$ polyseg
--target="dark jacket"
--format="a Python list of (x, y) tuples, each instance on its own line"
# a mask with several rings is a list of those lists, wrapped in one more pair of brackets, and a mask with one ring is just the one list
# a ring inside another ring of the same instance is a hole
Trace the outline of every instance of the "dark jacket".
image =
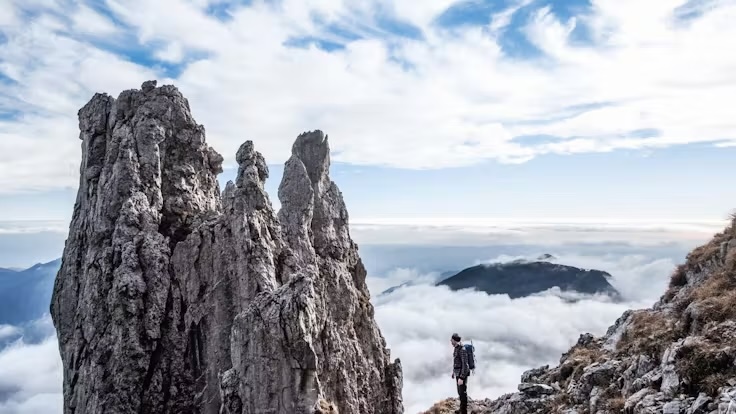
[(464, 379), (468, 377), (470, 373), (470, 370), (468, 362), (468, 356), (467, 352), (465, 348), (461, 343), (455, 346), (453, 354), (454, 363), (453, 364), (453, 371), (455, 378), (460, 378)]

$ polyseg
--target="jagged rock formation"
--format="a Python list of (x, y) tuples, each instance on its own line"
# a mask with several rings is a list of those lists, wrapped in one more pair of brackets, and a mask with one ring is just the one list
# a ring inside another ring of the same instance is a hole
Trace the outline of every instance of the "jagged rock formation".
[(51, 308), (64, 366), (64, 413), (311, 413), (324, 412), (389, 414), (402, 412), (402, 374), (399, 361), (391, 362), (384, 340), (374, 320), (363, 266), (348, 230), (348, 215), (339, 190), (329, 177), (329, 145), (321, 131), (301, 134), (296, 140), (278, 193), (283, 207), (277, 216), (263, 187), (269, 171), (263, 158), (248, 141), (237, 152), (238, 176), (220, 196), (216, 175), (221, 172), (222, 157), (205, 143), (204, 129), (193, 120), (187, 101), (174, 86), (157, 87), (153, 80), (136, 90), (123, 91), (117, 99), (98, 93), (79, 113), (83, 155), (79, 190), (61, 269), (57, 276)]
[(563, 292), (571, 292), (587, 294), (600, 294), (609, 296), (616, 300), (620, 299), (620, 294), (609, 282), (611, 275), (603, 271), (591, 269), (585, 269), (549, 262), (551, 255), (545, 255), (534, 261), (518, 260), (506, 263), (481, 264), (465, 269), (450, 277), (439, 282), (437, 286), (446, 286), (453, 290), (468, 289), (475, 289), (490, 294), (507, 294), (511, 299), (529, 296), (555, 288), (559, 288)]
[[(566, 413), (700, 414), (736, 412), (736, 217), (729, 227), (706, 244), (692, 251), (673, 275), (669, 289), (651, 309), (629, 310), (621, 316), (601, 339), (588, 334), (581, 335), (576, 345), (561, 357), (559, 365), (552, 368), (545, 366), (528, 371), (522, 375), (518, 393), (507, 394), (494, 401), (473, 401), (474, 412), (499, 414)], [(455, 401), (447, 399), (426, 412), (434, 414), (450, 413), (456, 405)]]

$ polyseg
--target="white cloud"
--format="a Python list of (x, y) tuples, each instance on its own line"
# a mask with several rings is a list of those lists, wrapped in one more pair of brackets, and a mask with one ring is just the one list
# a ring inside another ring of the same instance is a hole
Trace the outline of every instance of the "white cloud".
[(20, 334), (21, 330), (15, 326), (0, 324), (0, 341), (5, 340), (5, 339), (15, 337)]
[[(442, 0), (421, 2), (373, 0), (347, 2), (336, 0), (286, 1), (277, 6), (259, 0), (250, 7), (231, 5), (231, 18), (223, 21), (206, 13), (207, 7), (224, 1), (142, 0), (112, 0), (107, 3), (115, 17), (134, 29), (128, 35), (162, 62), (188, 62), (188, 57), (201, 56), (173, 80), (188, 97), (197, 120), (206, 126), (210, 142), (232, 163), (238, 145), (252, 138), (271, 163), (284, 162), (294, 137), (301, 131), (319, 128), (331, 134), (335, 161), (414, 168), (437, 168), (464, 165), (491, 159), (512, 163), (525, 162), (543, 153), (575, 153), (664, 147), (683, 143), (733, 140), (736, 126), (727, 104), (736, 91), (735, 56), (724, 51), (736, 48), (736, 5), (732, 1), (708, 2), (695, 17), (680, 22), (674, 16), (683, 0), (651, 2), (596, 0), (587, 13), (562, 22), (550, 9), (521, 2), (495, 15), (489, 27), (466, 27), (448, 32), (431, 23), (456, 0)], [(74, 21), (87, 20), (89, 25), (69, 25), (49, 11), (22, 25), (6, 25), (16, 19), (9, 12), (0, 25), (8, 41), (0, 45), (0, 71), (18, 82), (0, 97), (0, 108), (19, 109), (24, 116), (0, 122), (0, 153), (21, 150), (26, 156), (0, 160), (0, 191), (76, 185), (76, 171), (79, 159), (75, 114), (96, 90), (115, 94), (153, 77), (166, 80), (161, 69), (141, 67), (79, 38), (85, 30), (101, 36), (117, 28), (109, 19), (83, 6)], [(500, 45), (512, 15), (522, 6), (537, 7), (523, 31), (545, 55), (544, 59), (511, 58)], [(423, 39), (416, 40), (394, 36), (376, 22), (393, 12), (393, 19), (412, 23), (423, 30)], [(316, 48), (296, 49), (283, 45), (289, 38), (319, 35), (347, 46), (331, 53)], [(520, 144), (514, 136), (542, 134), (573, 138), (554, 143)], [(364, 34), (365, 39), (353, 40), (341, 33), (330, 32), (310, 18), (315, 15), (332, 25)], [(582, 45), (571, 38), (583, 26), (594, 43)], [(46, 1), (22, 4), (48, 11), (62, 3)], [(657, 130), (656, 136), (626, 136), (634, 130)], [(575, 112), (569, 109), (597, 103), (608, 104)]]
[(44, 15), (14, 32), (8, 42), (0, 45), (0, 72), (16, 82), (5, 87), (0, 96), (0, 111), (20, 111), (16, 118), (0, 119), (0, 163), (0, 192), (27, 190), (42, 190), (64, 186), (76, 186), (79, 172), (80, 148), (77, 111), (97, 90), (115, 94), (155, 77), (153, 71), (125, 60), (111, 53), (99, 49), (88, 43), (57, 34), (58, 29), (65, 27), (65, 23), (52, 15)]
[(390, 288), (397, 287), (405, 283), (410, 282), (412, 286), (421, 285), (430, 285), (440, 280), (440, 273), (432, 273), (424, 274), (412, 268), (397, 268), (380, 277), (371, 277), (367, 278), (367, 284), (372, 295), (378, 295)]
[(0, 220), (0, 235), (5, 234), (11, 235), (14, 234), (29, 234), (45, 232), (60, 233), (67, 233), (69, 228), (68, 223), (61, 221), (4, 221)]
[(3, 28), (5, 26), (10, 26), (16, 23), (17, 20), (15, 8), (12, 0), (0, 0), (0, 9), (4, 11), (0, 15), (0, 28)]
[(159, 59), (163, 61), (175, 63), (181, 62), (184, 56), (184, 52), (182, 47), (179, 43), (175, 42), (171, 42), (163, 49), (156, 52), (155, 56)]
[(394, 219), (370, 218), (357, 218), (351, 220), (351, 234), (359, 243), (372, 244), (381, 244), (385, 243), (409, 245), (458, 245), (469, 246), (503, 244), (529, 244), (555, 246), (566, 244), (601, 243), (612, 242), (629, 243), (641, 246), (669, 243), (677, 243), (690, 247), (708, 240), (714, 234), (721, 231), (727, 224), (726, 220), (708, 220), (685, 222), (673, 220), (607, 220), (601, 219), (549, 220), (486, 218), (428, 218), (417, 217)]
[[(17, 340), (8, 346), (0, 350), (0, 412), (10, 414), (57, 413), (62, 412), (62, 363), (59, 355), (57, 337), (53, 334), (38, 342), (28, 343), (21, 338)], [(36, 324), (50, 324), (50, 318), (46, 321), (40, 321)], [(16, 331), (20, 329), (13, 327)]]
[[(561, 354), (569, 349), (581, 333), (589, 332), (600, 336), (628, 308), (649, 307), (662, 291), (674, 264), (637, 256), (625, 257), (559, 257), (561, 263), (584, 265), (611, 272), (613, 276), (613, 284), (625, 294), (634, 294), (625, 304), (587, 298), (571, 304), (552, 294), (510, 300), (506, 295), (487, 295), (483, 293), (466, 291), (452, 292), (445, 288), (423, 285), (404, 288), (386, 296), (374, 296), (377, 320), (394, 357), (401, 358), (404, 374), (404, 401), (407, 414), (428, 409), (436, 401), (457, 395), (450, 375), (452, 366), (449, 336), (456, 331), (475, 345), (478, 361), (477, 374), (469, 379), (469, 396), (474, 399), (493, 398), (505, 393), (515, 391), (522, 372), (545, 364), (556, 365)], [(640, 292), (635, 289), (652, 285)]]
[(107, 18), (85, 5), (80, 5), (72, 17), (75, 32), (80, 34), (101, 35), (111, 35), (118, 32), (118, 28)]

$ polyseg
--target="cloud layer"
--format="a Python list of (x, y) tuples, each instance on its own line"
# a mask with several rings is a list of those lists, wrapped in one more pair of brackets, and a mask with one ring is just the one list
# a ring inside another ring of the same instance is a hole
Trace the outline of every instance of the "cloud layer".
[[(458, 332), (476, 345), (479, 365), (470, 385), (470, 397), (475, 398), (490, 398), (515, 390), (522, 371), (546, 364), (556, 364), (560, 356), (584, 331), (601, 335), (625, 309), (649, 307), (664, 290), (672, 270), (683, 258), (687, 250), (681, 246), (602, 243), (598, 244), (558, 245), (507, 244), (471, 246), (455, 245), (418, 246), (374, 245), (361, 246), (361, 256), (369, 269), (368, 283), (376, 309), (376, 318), (394, 356), (401, 358), (405, 377), (404, 397), (407, 413), (416, 413), (443, 398), (453, 396), (455, 392), (449, 374), (451, 369), (449, 335)], [(534, 258), (543, 253), (552, 253), (560, 263), (607, 271), (613, 275), (612, 283), (627, 300), (623, 303), (612, 303), (602, 298), (584, 298), (572, 304), (553, 293), (513, 300), (501, 295), (491, 296), (476, 292), (452, 292), (443, 287), (430, 286), (443, 272), (461, 269), (479, 263), (512, 260), (521, 257)], [(61, 368), (56, 340), (49, 318), (21, 326), (0, 326), (0, 412), (18, 414), (61, 412)], [(388, 295), (380, 296), (381, 291), (411, 280), (416, 286), (399, 289)], [(537, 239), (549, 236), (539, 233)]]
[[(458, 332), (467, 340), (472, 340), (477, 352), (478, 367), (469, 384), (469, 394), (472, 399), (493, 398), (516, 390), (521, 374), (526, 370), (547, 364), (556, 365), (561, 354), (574, 344), (580, 334), (586, 332), (601, 336), (626, 309), (649, 307), (663, 292), (674, 265), (673, 260), (648, 258), (640, 256), (601, 257), (560, 256), (558, 262), (609, 271), (613, 276), (612, 284), (626, 297), (626, 303), (612, 303), (602, 298), (591, 297), (569, 303), (558, 295), (551, 293), (513, 300), (504, 295), (487, 295), (483, 293), (467, 291), (453, 292), (446, 288), (427, 285), (404, 287), (388, 295), (374, 297), (378, 323), (392, 350), (392, 356), (401, 359), (405, 377), (404, 399), (407, 413), (417, 413), (444, 398), (457, 395), (450, 377), (452, 365), (449, 338), (453, 332)], [(418, 276), (405, 271), (391, 274), (392, 282), (412, 280)], [(495, 257), (487, 261), (506, 261), (517, 257)], [(401, 280), (401, 274), (409, 279)]]
[[(62, 366), (56, 338), (50, 316), (22, 327), (0, 326), (0, 412), (9, 414), (62, 413)], [(4, 346), (4, 339), (14, 339)], [(3, 338), (3, 333), (8, 334)]]
[(108, 0), (102, 3), (79, 0), (1, 0), (0, 37), (0, 155), (0, 192), (76, 186), (79, 157), (75, 112), (96, 92), (117, 93), (152, 78), (176, 83), (189, 98), (195, 117), (206, 126), (210, 142), (231, 162), (238, 144), (247, 139), (255, 140), (270, 162), (284, 162), (295, 134), (318, 127), (330, 133), (336, 161), (417, 169), (459, 166), (490, 160), (517, 164), (547, 153), (577, 153), (662, 147), (695, 142), (734, 145), (736, 125), (728, 103), (736, 91), (735, 56), (725, 51), (736, 49), (736, 4), (729, 0), (702, 1), (668, 0), (645, 2), (630, 0), (593, 0), (571, 10), (556, 2), (509, 0), (491, 8), (460, 0), (400, 1), (282, 0), (278, 2), (254, 1), (248, 6), (229, 0)]
[[(626, 309), (650, 306), (663, 290), (674, 264), (673, 260), (635, 255), (601, 257), (560, 255), (559, 262), (609, 271), (614, 277), (612, 282), (629, 300), (625, 303), (611, 303), (601, 298), (586, 298), (570, 304), (554, 293), (513, 300), (501, 295), (491, 296), (482, 293), (465, 291), (452, 292), (445, 288), (431, 286), (439, 272), (425, 274), (409, 269), (396, 269), (383, 277), (371, 276), (368, 281), (373, 295), (378, 323), (391, 348), (393, 356), (401, 358), (405, 376), (404, 397), (407, 413), (416, 413), (437, 401), (455, 393), (450, 377), (451, 367), (449, 337), (453, 332), (459, 332), (476, 346), (478, 359), (477, 375), (471, 378), (470, 398), (490, 398), (514, 390), (523, 371), (545, 364), (556, 364), (561, 353), (574, 343), (580, 333), (589, 332), (599, 335)], [(18, 414), (61, 412), (61, 366), (56, 339), (50, 319), (46, 318), (22, 327), (0, 326), (0, 352), (0, 412)], [(406, 281), (413, 281), (419, 285), (400, 289), (389, 295), (379, 296), (377, 292)], [(503, 256), (478, 260), (482, 262), (511, 260), (519, 256)]]

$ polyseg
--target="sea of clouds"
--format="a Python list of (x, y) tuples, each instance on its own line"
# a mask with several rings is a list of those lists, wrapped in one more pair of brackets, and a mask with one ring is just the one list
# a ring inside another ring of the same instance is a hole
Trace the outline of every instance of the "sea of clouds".
[[(568, 242), (569, 231), (562, 231), (563, 239), (540, 238), (544, 243), (531, 244), (534, 231), (528, 231), (528, 240), (508, 239), (493, 242), (485, 240), (464, 245), (456, 242), (472, 240), (464, 234), (442, 230), (446, 234), (433, 240), (433, 244), (391, 244), (395, 233), (382, 233), (388, 236), (375, 244), (362, 240), (358, 229), (356, 239), (360, 245), (360, 253), (369, 272), (368, 280), (379, 326), (394, 357), (401, 359), (404, 375), (403, 395), (407, 413), (417, 413), (444, 398), (454, 396), (456, 391), (451, 377), (451, 348), (448, 337), (455, 331), (476, 346), (478, 367), (469, 384), (470, 398), (492, 398), (515, 390), (523, 371), (546, 364), (557, 365), (560, 356), (586, 331), (600, 336), (626, 309), (650, 307), (665, 290), (671, 272), (691, 248), (710, 237), (706, 230), (694, 237), (678, 238), (669, 233), (661, 235), (661, 243), (653, 243), (647, 235), (647, 243), (638, 243), (634, 237), (628, 237), (632, 242), (589, 240), (585, 243), (573, 244)], [(435, 282), (451, 273), (479, 263), (502, 262), (523, 258), (535, 258), (544, 253), (554, 254), (557, 263), (608, 271), (612, 276), (611, 282), (624, 296), (624, 302), (614, 303), (604, 297), (578, 297), (573, 301), (556, 291), (513, 300), (504, 295), (492, 295), (470, 291), (453, 292), (445, 287), (435, 287)], [(62, 413), (62, 368), (55, 334), (49, 316), (20, 326), (0, 325), (0, 410), (3, 414)], [(385, 290), (408, 282), (413, 284), (382, 295)], [(425, 229), (416, 234), (429, 234), (430, 230)]]
[[(475, 291), (454, 292), (445, 287), (433, 286), (438, 277), (436, 273), (421, 274), (411, 269), (401, 268), (390, 272), (384, 277), (370, 280), (372, 292), (384, 291), (387, 286), (412, 281), (413, 285), (375, 296), (376, 318), (394, 357), (400, 357), (404, 372), (404, 400), (407, 413), (416, 413), (427, 409), (438, 400), (456, 395), (452, 372), (452, 349), (449, 338), (455, 331), (475, 345), (478, 363), (474, 376), (469, 380), (469, 396), (476, 399), (497, 397), (505, 393), (515, 391), (522, 373), (526, 370), (547, 364), (556, 366), (562, 353), (575, 343), (581, 333), (589, 332), (595, 335), (603, 335), (611, 324), (627, 309), (650, 307), (664, 291), (676, 263), (670, 258), (655, 258), (640, 254), (621, 256), (559, 256), (556, 262), (607, 271), (613, 275), (611, 282), (624, 296), (624, 302), (615, 303), (604, 297), (580, 296), (573, 302), (559, 292), (552, 291), (526, 298), (512, 299), (505, 295), (489, 295)], [(520, 258), (512, 256), (500, 256), (487, 262), (502, 262)]]
[(62, 364), (59, 354), (57, 340), (51, 319), (47, 316), (36, 321), (31, 321), (21, 326), (0, 325), (0, 414), (62, 413)]

